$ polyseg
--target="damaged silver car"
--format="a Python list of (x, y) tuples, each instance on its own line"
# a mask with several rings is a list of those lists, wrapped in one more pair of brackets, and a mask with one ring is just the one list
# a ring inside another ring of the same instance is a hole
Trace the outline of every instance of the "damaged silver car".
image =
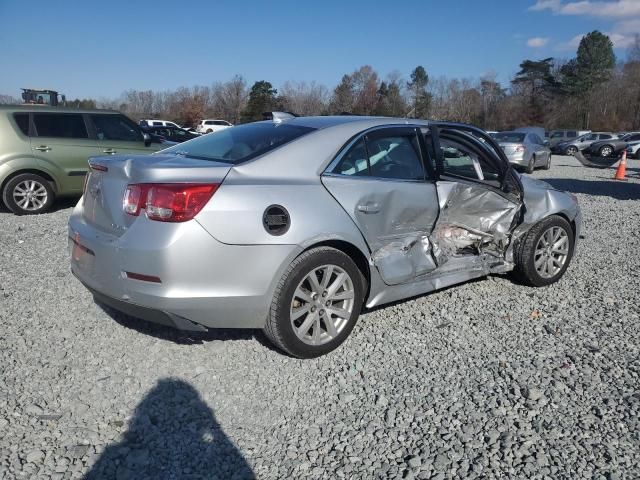
[(308, 358), (325, 354), (340, 345), (352, 331), (362, 308), (386, 304), (486, 275), (511, 271), (530, 286), (546, 286), (560, 279), (569, 265), (581, 227), (581, 211), (574, 196), (514, 171), (497, 143), (480, 129), (460, 124), (401, 119), (341, 116), (288, 118), (274, 113), (273, 120), (237, 126), (184, 143), (149, 156), (124, 155), (92, 158), (84, 194), (68, 222), (72, 271), (99, 302), (139, 318), (188, 330), (201, 331), (215, 327), (261, 328), (276, 345), (293, 356)]

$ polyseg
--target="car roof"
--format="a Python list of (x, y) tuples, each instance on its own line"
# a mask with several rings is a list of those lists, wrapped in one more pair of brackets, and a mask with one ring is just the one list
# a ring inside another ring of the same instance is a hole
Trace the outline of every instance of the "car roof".
[(30, 104), (26, 105), (0, 105), (0, 111), (27, 112), (65, 113), (92, 113), (115, 114), (121, 114), (121, 112), (115, 110), (97, 109), (87, 109), (69, 108), (61, 107), (43, 106), (35, 104)]
[[(363, 129), (377, 126), (390, 125), (417, 125), (415, 124), (425, 125), (434, 124), (434, 122), (424, 120), (404, 118), (363, 116), (347, 115), (337, 115), (335, 116), (320, 116), (298, 117), (282, 120), (282, 124), (297, 125), (317, 129), (321, 129), (339, 126), (341, 125), (362, 126)], [(265, 120), (264, 123), (274, 122), (272, 120)]]

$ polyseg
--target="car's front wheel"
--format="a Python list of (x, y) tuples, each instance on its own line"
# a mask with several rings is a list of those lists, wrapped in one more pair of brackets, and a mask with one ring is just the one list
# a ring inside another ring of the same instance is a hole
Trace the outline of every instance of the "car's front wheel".
[(330, 352), (343, 343), (354, 327), (362, 306), (364, 277), (352, 259), (342, 251), (329, 247), (317, 247), (304, 252), (291, 263), (276, 288), (265, 330), (266, 335), (281, 349), (298, 358), (314, 358)]
[(551, 158), (552, 154), (550, 152), (547, 158), (547, 161), (544, 167), (543, 166), (544, 170), (549, 170), (551, 167)]
[(8, 209), (18, 215), (38, 214), (46, 212), (52, 205), (54, 198), (54, 192), (49, 182), (41, 176), (30, 173), (16, 175), (6, 183), (2, 193), (3, 200)]
[(515, 274), (525, 283), (532, 286), (546, 286), (559, 280), (567, 269), (572, 257), (574, 249), (574, 234), (570, 225), (564, 218), (554, 215), (547, 218), (534, 225), (520, 241), (519, 245), (516, 249), (516, 263)]
[(610, 145), (605, 145), (601, 147), (599, 151), (599, 156), (604, 157), (608, 157), (613, 154), (614, 150)]

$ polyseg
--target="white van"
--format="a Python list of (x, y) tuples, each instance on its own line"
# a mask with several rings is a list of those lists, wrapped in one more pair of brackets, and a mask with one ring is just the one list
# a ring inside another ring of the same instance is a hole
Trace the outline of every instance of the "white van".
[(197, 124), (196, 128), (196, 132), (201, 133), (210, 133), (228, 128), (234, 125), (224, 120), (214, 119), (203, 119)]

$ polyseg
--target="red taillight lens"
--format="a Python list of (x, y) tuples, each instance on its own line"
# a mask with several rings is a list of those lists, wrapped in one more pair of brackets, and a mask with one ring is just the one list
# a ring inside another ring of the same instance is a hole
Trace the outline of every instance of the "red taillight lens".
[(147, 217), (152, 220), (168, 222), (182, 222), (192, 219), (206, 204), (218, 188), (220, 184), (133, 184), (128, 186), (123, 199), (123, 208), (126, 213), (137, 216), (144, 207)]
[(515, 152), (523, 152), (525, 151), (525, 147), (523, 145), (519, 145), (515, 147)]

